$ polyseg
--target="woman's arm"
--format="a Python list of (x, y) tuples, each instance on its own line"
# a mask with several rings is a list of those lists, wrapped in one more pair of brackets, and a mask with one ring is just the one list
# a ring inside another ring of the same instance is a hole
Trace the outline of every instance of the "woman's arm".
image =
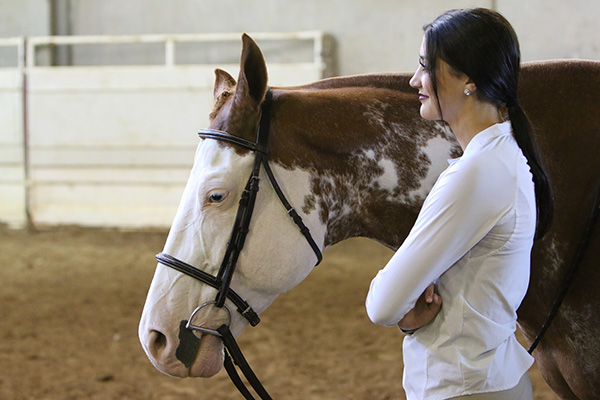
[[(441, 175), (425, 202), (415, 224), (404, 243), (372, 281), (366, 302), (367, 312), (371, 320), (375, 323), (387, 326), (396, 325), (417, 305), (417, 301), (427, 288), (464, 255), (490, 231), (511, 206), (514, 194), (514, 179), (502, 163), (492, 162), (477, 157), (473, 159), (458, 161)], [(433, 308), (438, 306), (433, 303), (429, 303)], [(406, 322), (408, 327), (410, 316)]]

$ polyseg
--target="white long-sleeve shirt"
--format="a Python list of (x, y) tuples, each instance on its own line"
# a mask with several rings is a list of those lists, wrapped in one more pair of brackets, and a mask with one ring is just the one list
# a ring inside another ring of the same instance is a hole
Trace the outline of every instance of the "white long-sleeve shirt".
[(493, 126), (477, 134), (470, 142), (460, 158), (449, 161), (450, 165), (440, 176), (424, 203), (414, 226), (405, 241), (388, 263), (373, 280), (366, 301), (367, 313), (373, 322), (388, 326), (396, 325), (415, 305), (418, 298), (431, 283), (436, 282), (443, 301), (441, 311), (431, 323), (404, 339), (403, 347), (404, 367), (403, 385), (409, 400), (437, 400), (463, 395), (504, 390), (514, 387), (533, 363), (533, 359), (515, 338), (517, 310), (527, 292), (530, 270), (530, 257), (536, 222), (536, 207), (532, 176), (526, 160), (511, 134), (511, 126), (509, 121)]

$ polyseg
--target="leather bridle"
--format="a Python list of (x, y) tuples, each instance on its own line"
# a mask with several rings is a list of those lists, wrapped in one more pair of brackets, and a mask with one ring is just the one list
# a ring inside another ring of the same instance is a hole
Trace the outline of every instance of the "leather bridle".
[(166, 253), (161, 253), (156, 256), (158, 262), (196, 279), (218, 290), (215, 300), (201, 305), (194, 310), (186, 324), (186, 328), (222, 337), (225, 349), (224, 365), (232, 381), (244, 397), (249, 400), (255, 400), (240, 378), (235, 367), (236, 364), (260, 398), (264, 400), (272, 399), (246, 361), (227, 324), (223, 324), (216, 330), (194, 325), (193, 318), (200, 309), (209, 306), (230, 310), (225, 304), (227, 298), (237, 307), (237, 311), (254, 327), (261, 321), (258, 315), (230, 286), (231, 280), (248, 232), (260, 181), (259, 175), (262, 165), (274, 190), (290, 216), (317, 256), (317, 265), (322, 261), (321, 251), (297, 212), (286, 199), (272, 172), (267, 159), (272, 99), (272, 91), (268, 88), (261, 109), (261, 117), (255, 143), (220, 130), (204, 129), (197, 132), (202, 139), (213, 139), (229, 143), (254, 152), (255, 156), (252, 171), (240, 200), (230, 239), (217, 275), (213, 276)]

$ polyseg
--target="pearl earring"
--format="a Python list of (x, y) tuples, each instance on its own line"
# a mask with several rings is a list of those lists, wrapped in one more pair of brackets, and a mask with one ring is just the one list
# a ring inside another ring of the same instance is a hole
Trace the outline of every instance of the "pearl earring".
[(464, 93), (466, 96), (470, 96), (472, 93), (472, 91), (470, 89), (466, 88), (464, 89)]

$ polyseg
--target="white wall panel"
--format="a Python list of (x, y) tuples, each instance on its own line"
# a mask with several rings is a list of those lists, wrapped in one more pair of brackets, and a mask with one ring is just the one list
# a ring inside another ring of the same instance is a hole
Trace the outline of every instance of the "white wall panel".
[(22, 70), (17, 68), (0, 69), (0, 222), (19, 227), (26, 224), (26, 199), (23, 136), (23, 79)]
[[(126, 34), (167, 33), (264, 32), (277, 32), (319, 30), (331, 35), (336, 44), (337, 75), (347, 75), (387, 71), (407, 71), (416, 69), (423, 25), (448, 9), (470, 7), (492, 7), (495, 0), (301, 0), (263, 0), (259, 1), (237, 0), (176, 0), (168, 2), (161, 0), (128, 0), (126, 9), (121, 0), (72, 0), (72, 28), (74, 34)], [(80, 63), (90, 59), (109, 58), (128, 53), (133, 57), (150, 62), (155, 59), (152, 49), (124, 49), (119, 53), (111, 53), (103, 49), (99, 52), (89, 48), (74, 52), (74, 63)], [(269, 48), (265, 45), (265, 54), (268, 63), (276, 63), (290, 53), (290, 48)], [(215, 54), (213, 60), (227, 60), (232, 53)]]
[[(573, 57), (600, 60), (600, 41), (597, 24), (600, 4), (599, 0), (419, 0), (263, 0), (259, 1), (235, 0), (127, 0), (126, 5), (120, 0), (64, 0), (69, 11), (63, 18), (69, 26), (68, 31), (74, 35), (101, 34), (105, 35), (118, 34), (248, 32), (277, 32), (311, 30), (326, 31), (336, 43), (337, 75), (344, 75), (386, 71), (409, 71), (416, 68), (416, 54), (419, 48), (423, 24), (430, 21), (442, 12), (453, 8), (476, 7), (496, 8), (512, 22), (520, 37), (525, 60)], [(0, 1), (0, 36), (43, 35), (50, 33), (49, 1), (43, 0)], [(77, 65), (96, 65), (117, 60), (126, 63), (160, 63), (160, 57), (151, 45), (125, 47), (108, 49), (100, 45), (74, 49), (72, 60)], [(237, 61), (239, 54), (219, 46), (209, 51), (201, 51), (186, 47), (182, 57), (196, 64), (206, 58), (218, 63)], [(268, 63), (279, 62), (290, 54), (290, 47), (266, 49)]]
[(567, 2), (559, 0), (498, 0), (498, 9), (513, 25), (519, 37), (524, 62), (525, 61), (567, 58), (578, 58), (600, 60), (600, 32), (598, 27), (600, 19), (600, 0), (572, 0)]

